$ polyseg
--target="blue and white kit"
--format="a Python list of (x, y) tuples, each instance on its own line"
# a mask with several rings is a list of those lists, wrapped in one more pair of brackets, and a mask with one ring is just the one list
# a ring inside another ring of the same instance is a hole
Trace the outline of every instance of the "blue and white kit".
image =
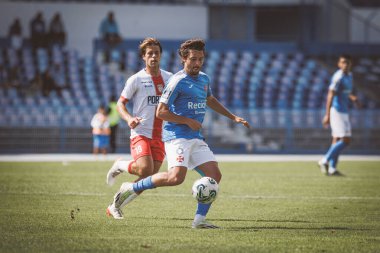
[(351, 124), (350, 124), (348, 111), (349, 109), (349, 95), (352, 93), (353, 85), (352, 73), (345, 74), (342, 70), (337, 70), (333, 76), (329, 89), (334, 91), (335, 95), (333, 98), (332, 105), (330, 111), (330, 123), (332, 131), (332, 136), (340, 138), (345, 137), (351, 136)]
[[(207, 108), (207, 98), (212, 95), (209, 77), (201, 71), (198, 76), (194, 77), (187, 75), (185, 71), (181, 70), (171, 78), (166, 86), (160, 99), (160, 103), (166, 104), (171, 112), (175, 114), (196, 120), (201, 123), (203, 122)], [(165, 149), (167, 154), (168, 168), (176, 166), (182, 166), (191, 169), (209, 161), (215, 161), (215, 157), (205, 142), (200, 130), (192, 130), (188, 125), (171, 122), (166, 122), (163, 129), (163, 140), (165, 143)]]

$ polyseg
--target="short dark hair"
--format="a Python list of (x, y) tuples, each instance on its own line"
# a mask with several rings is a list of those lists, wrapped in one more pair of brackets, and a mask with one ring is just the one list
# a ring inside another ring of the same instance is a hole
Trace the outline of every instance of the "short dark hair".
[(205, 53), (205, 44), (204, 40), (195, 38), (196, 39), (190, 39), (182, 43), (178, 52), (181, 58), (187, 58), (187, 57), (189, 54), (189, 50), (193, 50), (202, 51)]
[(159, 41), (160, 40), (158, 40), (154, 38), (149, 37), (147, 38), (146, 38), (140, 43), (139, 48), (140, 57), (142, 57), (144, 56), (146, 52), (146, 48), (150, 46), (159, 46), (160, 50), (160, 53), (162, 53), (162, 47)]
[(339, 57), (340, 60), (342, 58), (350, 62), (352, 62), (352, 58), (351, 55), (345, 54), (341, 54)]

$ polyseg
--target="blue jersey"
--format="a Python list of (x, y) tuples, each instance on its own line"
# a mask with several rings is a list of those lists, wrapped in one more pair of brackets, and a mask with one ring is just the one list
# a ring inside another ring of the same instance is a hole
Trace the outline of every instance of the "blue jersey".
[(347, 74), (342, 71), (343, 70), (339, 70), (334, 73), (329, 89), (335, 91), (335, 96), (333, 97), (332, 106), (333, 107), (339, 112), (346, 113), (348, 113), (349, 99), (349, 95), (352, 93), (353, 85), (352, 73)]
[[(172, 76), (165, 88), (159, 102), (166, 104), (171, 112), (175, 114), (196, 120), (201, 123), (203, 122), (206, 111), (206, 107), (207, 97), (211, 96), (210, 82), (209, 78), (205, 73), (201, 72), (199, 74), (196, 78), (187, 75), (185, 71), (181, 70)], [(193, 139), (197, 138), (202, 139), (204, 138), (199, 130), (195, 131), (191, 129), (188, 125), (170, 122), (166, 122), (163, 129), (163, 141), (167, 141), (178, 138)]]

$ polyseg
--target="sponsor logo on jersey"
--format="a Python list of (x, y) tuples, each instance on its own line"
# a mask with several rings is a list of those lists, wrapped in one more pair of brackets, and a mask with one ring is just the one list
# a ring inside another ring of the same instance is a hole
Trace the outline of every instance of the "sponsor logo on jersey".
[(178, 155), (176, 159), (178, 161), (176, 162), (182, 163), (184, 161), (184, 157), (182, 155)]
[(164, 86), (163, 84), (159, 84), (158, 83), (157, 88), (160, 93), (162, 93)]
[(179, 147), (176, 151), (177, 154), (180, 155), (184, 153), (182, 152), (184, 152), (182, 148)]
[(188, 102), (188, 109), (205, 109), (206, 107), (206, 102), (195, 103), (193, 102)]
[(160, 96), (149, 96), (147, 97), (148, 105), (150, 106), (154, 106), (158, 105), (160, 98)]
[(145, 88), (152, 87), (153, 87), (153, 82), (150, 80), (146, 80), (148, 81), (141, 81), (141, 84), (143, 84)]

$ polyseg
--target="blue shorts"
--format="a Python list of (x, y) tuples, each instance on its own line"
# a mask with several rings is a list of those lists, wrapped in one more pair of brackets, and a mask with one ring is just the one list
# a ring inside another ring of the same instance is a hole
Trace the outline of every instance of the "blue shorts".
[(107, 148), (109, 147), (110, 139), (109, 135), (93, 135), (93, 144), (94, 148)]

